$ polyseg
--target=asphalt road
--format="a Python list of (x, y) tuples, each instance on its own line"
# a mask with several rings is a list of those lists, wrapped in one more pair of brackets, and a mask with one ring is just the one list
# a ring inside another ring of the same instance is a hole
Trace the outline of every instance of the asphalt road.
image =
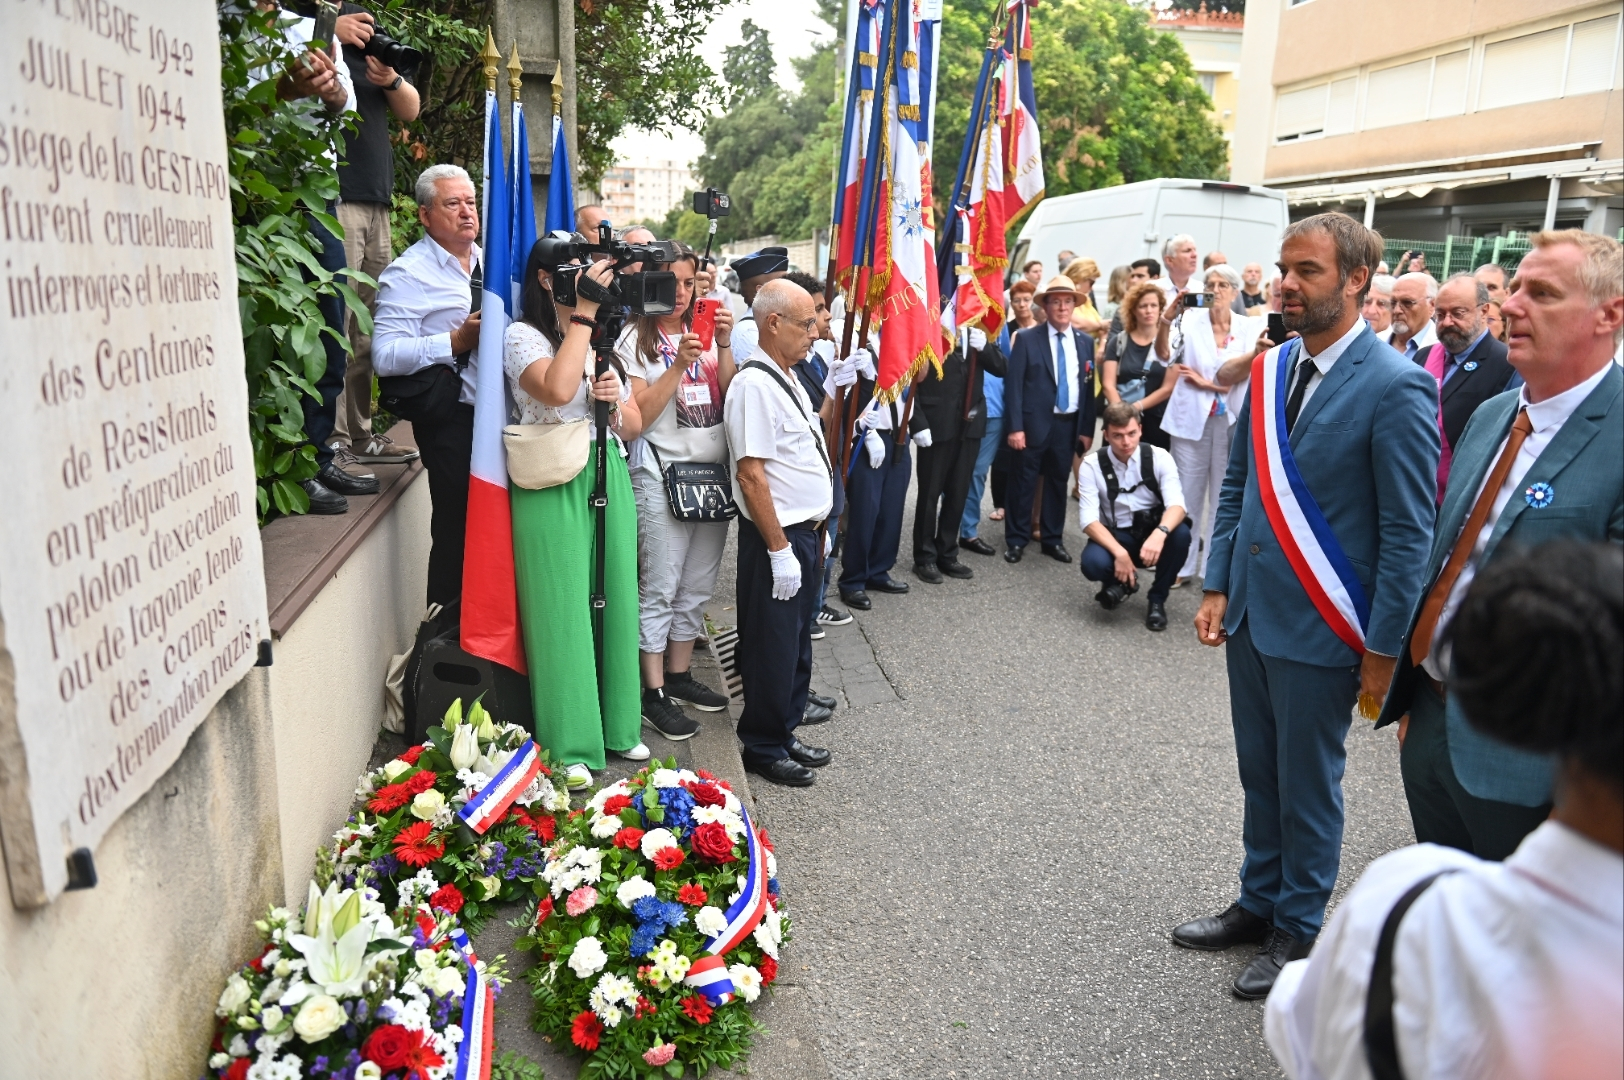
[[(1234, 759), (1223, 652), (1198, 645), (1190, 625), (1200, 594), (1176, 589), (1168, 606), (1171, 629), (1156, 635), (1143, 629), (1144, 591), (1115, 613), (1101, 612), (1077, 569), (1042, 557), (1035, 546), (1018, 566), (965, 553), (976, 579), (928, 586), (907, 573), (911, 508), (898, 575), (913, 586), (908, 597), (874, 596), (874, 609), (819, 643), (815, 684), (850, 697), (834, 722), (802, 732), (835, 755), (811, 790), (788, 790), (752, 777), (759, 817), (773, 834), (796, 937), (784, 960), (801, 1039), (811, 1038), (807, 1070), (840, 1078), (1279, 1077), (1262, 1038), (1262, 1005), (1236, 1002), (1227, 989), (1250, 953), (1200, 954), (1173, 947), (1167, 933), (1178, 921), (1223, 909), (1237, 895), (1242, 801)], [(1393, 737), (1355, 720), (1344, 787), (1348, 817), (1338, 894), (1379, 854), (1412, 841)], [(1072, 502), (1066, 544), (1075, 557), (1082, 547)], [(983, 522), (983, 535), (1001, 549), (1002, 525)]]

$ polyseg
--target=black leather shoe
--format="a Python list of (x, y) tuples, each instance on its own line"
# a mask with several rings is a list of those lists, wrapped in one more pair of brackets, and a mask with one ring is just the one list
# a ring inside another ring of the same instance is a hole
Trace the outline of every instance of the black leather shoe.
[(768, 764), (745, 763), (746, 770), (782, 786), (803, 787), (811, 786), (815, 781), (815, 775), (803, 765), (788, 756)]
[(884, 593), (901, 595), (909, 592), (910, 588), (907, 583), (895, 580), (887, 574), (869, 582), (869, 588)]
[(1004, 558), (1007, 563), (1014, 564), (1020, 562), (1024, 553), (1024, 547), (1008, 546), (1004, 553)]
[(941, 573), (957, 579), (969, 579), (974, 577), (973, 570), (956, 559), (938, 560), (937, 567)]
[(1300, 942), (1287, 932), (1271, 927), (1270, 934), (1259, 951), (1235, 980), (1232, 987), (1235, 996), (1244, 1000), (1260, 1000), (1267, 997), (1285, 963), (1308, 957), (1314, 941)]
[(872, 602), (866, 592), (861, 590), (851, 591), (841, 590), (840, 595), (842, 600), (848, 607), (856, 610), (867, 611), (872, 608)]
[(934, 584), (943, 583), (944, 579), (941, 571), (934, 565), (930, 563), (915, 563), (914, 572), (923, 582)]
[(1072, 557), (1062, 544), (1046, 545), (1041, 546), (1043, 554), (1062, 563), (1068, 564), (1072, 561)]
[(959, 548), (984, 556), (992, 556), (996, 554), (996, 549), (978, 536), (973, 537), (961, 537), (958, 542)]
[(813, 702), (809, 699), (803, 713), (801, 724), (812, 725), (826, 722), (832, 718), (833, 710)]
[(829, 750), (805, 745), (796, 738), (792, 737), (788, 745), (790, 756), (797, 762), (809, 768), (819, 768), (828, 764), (833, 757)]
[(1254, 944), (1264, 942), (1272, 927), (1270, 923), (1235, 902), (1220, 915), (1202, 917), (1177, 926), (1171, 933), (1175, 944), (1187, 948), (1204, 951), (1221, 951), (1239, 944)]
[(1161, 600), (1149, 599), (1145, 621), (1146, 629), (1153, 631), (1163, 631), (1167, 628), (1168, 622), (1163, 603)]
[(329, 489), (341, 495), (351, 496), (377, 494), (381, 488), (376, 477), (361, 477), (346, 472), (331, 463), (318, 472), (316, 479)]
[(309, 498), (309, 506), (308, 513), (319, 515), (333, 515), (347, 513), (348, 504), (344, 496), (328, 488), (317, 479), (312, 478), (302, 482), (301, 486)]
[(808, 693), (808, 702), (829, 710), (832, 712), (838, 707), (838, 700), (831, 696), (822, 695), (814, 693)]

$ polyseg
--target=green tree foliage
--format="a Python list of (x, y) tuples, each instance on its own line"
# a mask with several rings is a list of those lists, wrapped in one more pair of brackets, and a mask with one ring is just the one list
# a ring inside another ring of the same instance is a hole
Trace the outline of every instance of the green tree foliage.
[(747, 96), (771, 93), (776, 87), (773, 79), (775, 64), (767, 31), (748, 18), (742, 25), (743, 41), (738, 45), (727, 47), (724, 51), (723, 77), (726, 82), (729, 106), (736, 106)]

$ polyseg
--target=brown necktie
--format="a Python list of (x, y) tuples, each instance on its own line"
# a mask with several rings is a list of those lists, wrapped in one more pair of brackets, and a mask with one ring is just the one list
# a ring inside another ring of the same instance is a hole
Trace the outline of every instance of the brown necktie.
[(1426, 598), (1411, 640), (1410, 653), (1413, 663), (1418, 667), (1429, 654), (1432, 640), (1443, 608), (1473, 550), (1495, 500), (1525, 439), (1533, 430), (1525, 409), (1521, 409), (1513, 423), (1504, 448), (1480, 493), (1433, 588)]

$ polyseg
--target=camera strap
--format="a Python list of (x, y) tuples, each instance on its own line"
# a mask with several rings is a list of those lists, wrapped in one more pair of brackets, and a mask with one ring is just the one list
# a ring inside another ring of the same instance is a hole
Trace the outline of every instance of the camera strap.
[[(483, 290), (482, 268), (480, 261), (476, 259), (470, 272), (470, 315), (480, 310)], [(454, 355), (454, 368), (460, 375), (469, 365), (472, 350), (468, 350)]]

